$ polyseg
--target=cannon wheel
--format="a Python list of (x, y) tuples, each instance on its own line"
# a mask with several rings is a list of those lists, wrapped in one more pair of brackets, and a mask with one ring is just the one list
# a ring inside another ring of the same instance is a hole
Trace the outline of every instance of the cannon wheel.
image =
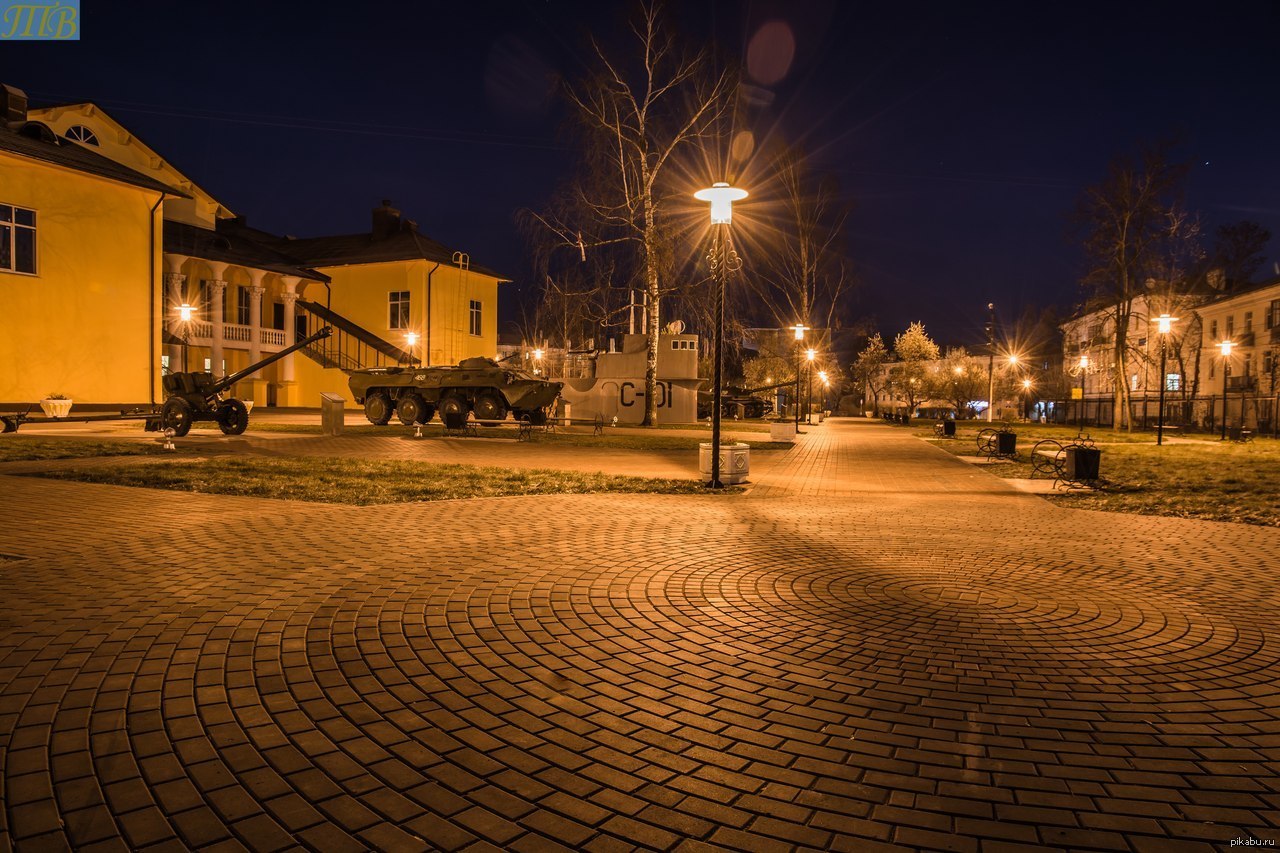
[(468, 410), (467, 401), (461, 396), (454, 394), (447, 394), (441, 397), (438, 406), (438, 410), (442, 419), (447, 415), (465, 415)]
[(392, 413), (392, 405), (389, 397), (384, 391), (376, 391), (368, 394), (365, 399), (364, 407), (367, 420), (376, 425), (383, 425), (387, 424)]
[(184, 399), (180, 397), (170, 397), (163, 405), (161, 417), (161, 427), (166, 430), (172, 429), (175, 437), (182, 437), (187, 435), (192, 427), (193, 419), (193, 413), (191, 405)]
[(231, 398), (222, 403), (217, 412), (217, 421), (222, 432), (227, 435), (239, 435), (244, 433), (247, 428), (249, 417), (248, 409), (240, 399)]
[(1057, 479), (1061, 477), (1065, 464), (1065, 451), (1061, 443), (1053, 439), (1044, 439), (1034, 445), (1031, 455), (1033, 477), (1038, 474), (1051, 475)]
[(980, 452), (987, 455), (995, 455), (997, 448), (997, 430), (989, 427), (979, 431), (977, 438), (977, 445)]
[(412, 425), (418, 423), (426, 423), (430, 418), (430, 413), (426, 404), (420, 394), (410, 393), (400, 398), (396, 406), (396, 414), (401, 423), (405, 425)]
[(477, 420), (502, 420), (506, 417), (507, 409), (505, 401), (498, 392), (492, 390), (483, 392), (476, 397), (474, 408)]

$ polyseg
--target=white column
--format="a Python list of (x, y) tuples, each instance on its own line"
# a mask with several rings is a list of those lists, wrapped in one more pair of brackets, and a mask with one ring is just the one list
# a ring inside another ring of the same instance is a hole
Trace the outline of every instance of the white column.
[(224, 355), (225, 294), (226, 288), (225, 273), (229, 265), (225, 263), (207, 261), (213, 276), (208, 282), (209, 316), (211, 325), (210, 366), (211, 373), (216, 377), (224, 374), (222, 366)]
[(261, 338), (262, 320), (261, 315), (262, 299), (265, 289), (262, 284), (267, 273), (263, 270), (249, 269), (248, 272), (251, 278), (250, 295), (250, 313), (249, 317), (250, 333), (250, 362), (256, 362), (262, 359)]
[[(282, 295), (284, 322), (284, 341), (286, 347), (293, 345), (296, 341), (295, 326), (296, 302), (299, 297), (296, 289), (301, 279), (295, 276), (282, 276), (282, 281), (285, 287), (285, 291)], [(292, 352), (281, 361), (281, 382), (294, 382), (294, 356)]]

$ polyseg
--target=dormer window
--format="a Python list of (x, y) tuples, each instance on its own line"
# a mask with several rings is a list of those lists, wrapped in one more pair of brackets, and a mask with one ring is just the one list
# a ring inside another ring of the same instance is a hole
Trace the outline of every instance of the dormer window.
[(99, 141), (95, 133), (90, 129), (82, 125), (74, 125), (67, 130), (65, 137), (72, 140), (86, 145), (99, 146)]

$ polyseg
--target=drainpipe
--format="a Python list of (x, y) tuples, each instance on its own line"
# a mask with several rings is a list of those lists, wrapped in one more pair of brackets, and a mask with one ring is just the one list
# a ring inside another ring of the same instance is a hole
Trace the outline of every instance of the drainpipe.
[(431, 364), (430, 360), (431, 352), (431, 290), (432, 278), (434, 274), (440, 267), (441, 263), (437, 262), (426, 278), (425, 291), (425, 327), (424, 367), (429, 367)]
[(149, 229), (149, 303), (151, 307), (149, 325), (149, 394), (151, 406), (155, 407), (155, 368), (156, 364), (155, 335), (155, 326), (156, 318), (154, 310), (155, 284), (155, 236), (154, 215), (167, 195), (162, 191), (155, 205), (150, 208)]

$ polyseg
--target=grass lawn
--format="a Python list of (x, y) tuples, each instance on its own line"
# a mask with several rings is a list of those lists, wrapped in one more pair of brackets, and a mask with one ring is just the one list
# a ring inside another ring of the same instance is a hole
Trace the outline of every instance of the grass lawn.
[[(539, 443), (630, 450), (696, 450), (700, 442), (709, 440), (711, 429), (705, 428), (706, 436), (678, 436), (661, 434), (661, 429), (696, 429), (696, 425), (671, 425), (654, 429), (652, 434), (634, 434), (618, 432), (607, 427), (603, 435), (597, 436), (586, 430), (580, 432), (561, 429), (552, 433), (534, 432), (533, 440)], [(741, 439), (755, 450), (784, 450), (794, 445), (787, 442), (773, 442), (768, 437), (768, 426), (756, 424), (746, 428), (724, 422), (723, 432), (738, 431), (763, 432), (763, 437), (759, 438), (749, 436)], [(412, 435), (414, 430), (397, 422), (382, 427), (366, 424), (344, 427), (343, 435), (380, 435), (390, 437)], [(251, 423), (249, 432), (275, 432), (305, 434), (320, 434), (320, 424)], [(516, 427), (513, 421), (511, 425), (492, 428), (480, 427), (476, 430), (478, 437), (509, 438), (513, 440)], [(422, 426), (423, 436), (429, 438), (443, 437), (443, 426), (436, 422)]]
[[(195, 461), (177, 460), (89, 469), (65, 469), (30, 475), (56, 479), (193, 492), (363, 505), (520, 495), (606, 493), (703, 494), (707, 491), (699, 480), (660, 479), (546, 470), (520, 470), (462, 465), (319, 458), (222, 458)], [(741, 488), (728, 488), (725, 492), (739, 492)]]
[[(1095, 492), (1076, 491), (1057, 495), (1051, 499), (1071, 507), (1280, 526), (1280, 493), (1275, 484), (1280, 481), (1280, 443), (1263, 437), (1245, 444), (1208, 440), (1167, 442), (1157, 446), (1153, 433), (1114, 433), (1105, 429), (1091, 432), (1102, 452), (1101, 469), (1105, 489)], [(1013, 427), (1018, 436), (1019, 459), (985, 465), (983, 469), (1001, 478), (1029, 478), (1031, 474), (1031, 451), (1035, 442), (1048, 437), (1064, 442), (1076, 436), (1074, 428), (1020, 424)], [(933, 440), (932, 426), (915, 432), (953, 455), (976, 456), (976, 434), (985, 424), (974, 426), (961, 422), (955, 440)]]
[(71, 438), (57, 439), (9, 434), (0, 436), (0, 462), (6, 462), (113, 456), (131, 456), (155, 454), (162, 451), (157, 443)]

